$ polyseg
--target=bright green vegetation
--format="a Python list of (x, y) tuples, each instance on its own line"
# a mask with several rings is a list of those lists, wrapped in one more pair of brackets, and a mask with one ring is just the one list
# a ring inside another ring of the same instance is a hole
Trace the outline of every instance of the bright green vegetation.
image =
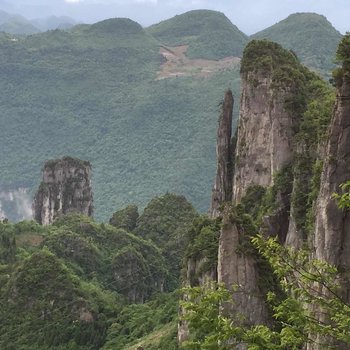
[(114, 215), (115, 226), (96, 222), (91, 218), (76, 214), (59, 217), (52, 226), (41, 226), (33, 221), (14, 224), (0, 221), (0, 318), (1, 322), (0, 337), (0, 348), (5, 349), (70, 350), (125, 349), (141, 342), (147, 346), (147, 350), (158, 349), (171, 350), (177, 348), (176, 337), (178, 306), (178, 295), (180, 268), (188, 238), (187, 229), (198, 214), (184, 197), (168, 193), (152, 200), (138, 218), (137, 206), (129, 206)]
[(198, 285), (199, 278), (207, 272), (215, 271), (217, 267), (220, 230), (220, 219), (212, 219), (205, 215), (202, 215), (193, 221), (192, 225), (189, 227), (187, 235), (188, 239), (187, 246), (185, 253), (185, 257), (184, 268), (189, 268), (189, 264), (197, 262), (200, 262), (200, 266), (196, 269), (190, 269), (189, 281), (191, 286), (195, 286)]
[[(144, 304), (134, 304), (127, 306), (121, 311), (108, 331), (106, 344), (104, 345), (103, 350), (128, 349), (132, 344), (136, 344), (145, 346), (144, 342), (147, 342), (147, 338), (151, 338), (151, 343), (148, 342), (146, 350), (159, 349), (177, 349), (176, 340), (176, 335), (177, 327), (176, 323), (178, 308), (178, 295), (173, 294), (162, 294), (150, 301)], [(155, 338), (151, 337), (153, 333), (159, 333)]]
[(231, 23), (229, 19), (223, 14), (218, 12), (206, 10), (194, 10), (161, 22), (148, 28), (147, 31), (164, 44), (170, 46), (189, 45), (188, 54), (189, 58), (221, 59), (229, 56), (240, 57), (242, 56), (243, 49), (248, 40), (247, 36)]
[(157, 74), (163, 59), (159, 52), (161, 44), (138, 24), (126, 19), (111, 19), (92, 25), (79, 25), (68, 31), (52, 31), (27, 37), (14, 42), (5, 34), (0, 41), (1, 115), (0, 143), (3, 155), (0, 167), (2, 190), (27, 187), (32, 195), (40, 182), (40, 170), (47, 159), (59, 158), (68, 154), (81, 159), (87, 159), (93, 164), (94, 210), (97, 219), (106, 220), (118, 209), (130, 203), (143, 207), (153, 196), (170, 191), (186, 195), (201, 211), (207, 210), (211, 194), (206, 189), (211, 187), (215, 171), (215, 133), (217, 117), (217, 105), (222, 98), (227, 87), (231, 86), (238, 97), (239, 73), (237, 68), (220, 72), (208, 78), (194, 78), (190, 77), (156, 80)]
[[(212, 286), (212, 288), (187, 288), (183, 291), (188, 297), (182, 304), (186, 311), (184, 318), (189, 322), (189, 327), (192, 336), (184, 345), (183, 349), (209, 349), (224, 350), (231, 349), (233, 345), (245, 343), (248, 350), (283, 350), (287, 349), (298, 350), (307, 344), (317, 344), (326, 349), (339, 349), (339, 341), (344, 346), (350, 346), (350, 337), (348, 331), (350, 316), (350, 309), (348, 304), (344, 302), (341, 296), (341, 289), (338, 282), (338, 272), (336, 268), (323, 261), (314, 260), (309, 258), (309, 252), (301, 250), (297, 251), (283, 247), (276, 240), (271, 238), (267, 240), (261, 236), (257, 236), (252, 240), (255, 247), (269, 263), (276, 278), (279, 282), (284, 294), (283, 298), (272, 292), (268, 292), (267, 299), (273, 311), (274, 326), (268, 325), (243, 326), (238, 315), (225, 315), (219, 312), (223, 303), (233, 303), (230, 292), (222, 286)], [(320, 321), (309, 306), (319, 308), (330, 317)], [(348, 199), (346, 207), (350, 206)]]
[(291, 70), (296, 70), (302, 68), (296, 56), (284, 49), (281, 45), (271, 41), (265, 40), (251, 40), (244, 49), (243, 57), (241, 63), (241, 74), (253, 73), (252, 74), (260, 72), (264, 74), (274, 73), (273, 80), (277, 80), (278, 71), (281, 75), (289, 66)]
[(128, 205), (128, 206), (122, 209), (115, 212), (112, 217), (109, 221), (110, 224), (118, 228), (120, 228), (124, 229), (128, 231), (132, 231), (136, 228), (137, 222), (137, 220), (139, 217), (138, 209), (136, 205)]
[(171, 290), (178, 287), (183, 258), (188, 242), (188, 228), (198, 215), (192, 205), (187, 201), (185, 197), (169, 193), (163, 196), (152, 199), (146, 207), (143, 213), (139, 218), (134, 232), (135, 234), (153, 242), (160, 248), (164, 256), (169, 274), (166, 281), (167, 288)]
[(336, 86), (340, 87), (342, 84), (345, 77), (349, 80), (350, 68), (350, 33), (347, 33), (342, 40), (339, 45), (336, 54), (336, 59), (339, 64), (341, 64), (341, 67), (339, 67), (333, 71), (333, 79), (336, 85)]
[(291, 49), (300, 59), (302, 63), (326, 77), (330, 77), (331, 70), (335, 67), (333, 62), (336, 49), (339, 42), (342, 36), (327, 20), (324, 16), (319, 15), (312, 13), (297, 13), (290, 16), (284, 20), (250, 37), (253, 39), (267, 39), (278, 43), (287, 49)]

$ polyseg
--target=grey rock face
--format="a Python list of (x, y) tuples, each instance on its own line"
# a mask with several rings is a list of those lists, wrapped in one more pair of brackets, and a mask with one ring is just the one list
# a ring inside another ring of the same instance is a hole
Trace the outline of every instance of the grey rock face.
[[(217, 282), (217, 269), (213, 268), (203, 273), (203, 267), (206, 263), (207, 259), (203, 258), (198, 260), (192, 259), (187, 260), (186, 273), (186, 277), (184, 283), (185, 286), (188, 287), (200, 286), (206, 288), (211, 288), (212, 282)], [(181, 319), (185, 312), (181, 306), (179, 312), (180, 316), (180, 320), (178, 324), (178, 334), (177, 334), (179, 345), (186, 341), (189, 337), (189, 330), (187, 322)], [(188, 301), (188, 296), (184, 294), (183, 299)], [(194, 282), (193, 280), (193, 276), (198, 276)]]
[(248, 73), (246, 77), (242, 76), (242, 89), (240, 115), (238, 130), (235, 163), (235, 170), (233, 190), (233, 201), (238, 204), (249, 186), (254, 185), (269, 186), (273, 184), (273, 175), (280, 170), (291, 161), (295, 121), (288, 111), (285, 110), (285, 101), (289, 94), (288, 90), (274, 88), (271, 77), (263, 74), (252, 73)]
[(219, 122), (217, 134), (217, 144), (216, 148), (217, 164), (217, 172), (214, 187), (212, 193), (212, 197), (210, 213), (213, 218), (219, 216), (219, 208), (221, 204), (232, 200), (233, 162), (232, 128), (232, 118), (234, 99), (230, 90), (226, 92), (222, 107), (222, 113), (219, 119)]
[(91, 166), (89, 162), (85, 162), (80, 160), (68, 157), (61, 159), (46, 162), (43, 169), (43, 180), (35, 196), (33, 204), (34, 219), (43, 225), (48, 225), (52, 223), (56, 217), (62, 214), (66, 214), (72, 212), (80, 213), (91, 217), (93, 213), (93, 199), (91, 187)]
[(350, 267), (350, 217), (349, 213), (339, 209), (334, 199), (332, 199), (332, 194), (339, 191), (339, 185), (346, 181), (350, 178), (350, 80), (348, 77), (344, 82), (337, 94), (337, 101), (331, 127), (327, 151), (327, 157), (325, 161), (321, 181), (320, 191), (317, 203), (315, 233), (314, 241), (315, 255), (316, 259), (323, 259), (334, 265), (339, 266)]
[[(336, 201), (332, 197), (333, 193), (339, 192), (339, 185), (350, 179), (350, 76), (344, 75), (343, 83), (337, 92), (337, 101), (335, 107), (331, 125), (323, 170), (321, 180), (320, 192), (316, 204), (316, 215), (315, 230), (312, 244), (314, 253), (313, 257), (320, 260), (324, 260), (331, 264), (336, 266), (341, 271), (348, 271), (350, 267), (350, 215), (349, 211), (344, 211), (338, 208)], [(343, 298), (346, 303), (350, 303), (350, 286), (348, 278), (344, 280), (341, 276), (339, 280), (342, 285)], [(323, 321), (328, 317), (324, 313), (314, 310), (317, 318)], [(319, 350), (322, 348), (319, 344), (308, 344), (308, 350)], [(348, 345), (338, 344), (334, 344), (338, 349), (347, 350), (350, 348)], [(327, 295), (328, 291), (324, 289), (323, 293)]]
[(268, 312), (264, 298), (264, 294), (259, 290), (258, 281), (259, 276), (257, 263), (254, 257), (240, 251), (240, 233), (235, 223), (230, 220), (229, 213), (223, 213), (223, 227), (221, 231), (218, 256), (218, 282), (224, 284), (228, 290), (232, 290), (233, 304), (223, 305), (223, 312), (231, 315), (235, 315), (239, 321), (250, 325), (265, 324), (269, 318)]

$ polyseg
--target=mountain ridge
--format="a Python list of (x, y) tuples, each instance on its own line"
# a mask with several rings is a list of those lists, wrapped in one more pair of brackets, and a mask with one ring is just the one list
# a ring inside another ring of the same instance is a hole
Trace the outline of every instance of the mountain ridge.
[[(89, 159), (94, 164), (93, 179), (97, 219), (106, 219), (118, 208), (136, 201), (141, 207), (155, 195), (170, 191), (185, 195), (203, 212), (209, 208), (210, 197), (205, 190), (210, 185), (215, 172), (214, 165), (215, 152), (213, 138), (215, 134), (218, 104), (227, 88), (231, 87), (235, 96), (239, 94), (239, 64), (235, 60), (219, 62), (220, 54), (201, 37), (198, 54), (206, 50), (211, 58), (209, 67), (205, 61), (191, 61), (191, 42), (184, 56), (178, 55), (178, 60), (183, 66), (171, 68), (164, 79), (157, 79), (161, 67), (167, 62), (160, 52), (161, 47), (169, 47), (150, 34), (154, 28), (144, 28), (130, 19), (121, 18), (102, 21), (92, 25), (80, 24), (68, 30), (54, 30), (25, 37), (1, 36), (0, 71), (3, 78), (0, 84), (3, 93), (0, 99), (4, 112), (2, 116), (1, 147), (5, 150), (0, 170), (2, 174), (0, 189), (9, 192), (25, 187), (32, 196), (39, 180), (38, 168), (48, 159), (59, 158), (68, 154), (84, 159)], [(185, 19), (188, 23), (185, 34), (196, 25), (192, 18), (198, 19), (198, 27), (204, 27), (204, 35), (217, 17), (221, 26), (238, 35), (237, 55), (242, 48), (242, 40), (248, 40), (223, 14), (213, 11), (193, 11), (188, 14), (178, 16), (174, 25)], [(233, 51), (227, 51), (227, 39), (224, 35), (224, 41), (216, 40), (215, 45), (221, 45), (221, 52), (234, 55)], [(174, 42), (181, 43), (182, 32), (175, 35)], [(205, 23), (208, 16), (212, 19), (208, 28)], [(196, 36), (193, 40), (198, 43), (201, 32)], [(204, 20), (199, 18), (201, 13), (207, 14)], [(237, 106), (235, 109), (234, 124), (237, 117)]]
[(287, 49), (293, 50), (304, 64), (325, 76), (329, 79), (331, 70), (335, 68), (334, 60), (336, 48), (342, 36), (327, 19), (325, 16), (314, 13), (309, 13), (303, 12), (289, 15), (287, 18), (259, 32), (252, 35), (250, 39), (266, 39), (277, 42)]

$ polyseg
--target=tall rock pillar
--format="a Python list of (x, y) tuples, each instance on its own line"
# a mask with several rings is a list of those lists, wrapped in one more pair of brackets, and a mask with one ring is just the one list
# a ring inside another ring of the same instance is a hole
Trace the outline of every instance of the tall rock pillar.
[[(343, 273), (347, 273), (350, 269), (350, 214), (348, 210), (342, 210), (338, 208), (337, 204), (332, 195), (340, 190), (339, 186), (350, 179), (350, 62), (350, 57), (345, 58), (341, 71), (341, 75), (337, 80), (337, 97), (332, 120), (326, 152), (326, 157), (321, 178), (320, 191), (316, 204), (316, 213), (315, 230), (313, 240), (313, 248), (314, 252), (313, 257), (319, 260), (323, 260), (337, 267), (340, 272), (339, 280), (341, 287), (343, 301), (349, 305), (350, 303), (350, 283), (348, 278), (343, 278)], [(321, 322), (326, 320), (328, 316), (319, 310), (315, 310), (315, 315)], [(308, 350), (319, 350), (323, 347), (317, 343), (308, 344)], [(338, 349), (345, 350), (350, 350), (350, 345), (339, 344), (334, 344)], [(348, 57), (350, 52), (350, 36), (345, 36), (343, 40), (344, 45), (348, 40)], [(326, 296), (328, 291), (325, 289), (323, 292)], [(341, 42), (339, 48), (343, 47)]]
[(233, 161), (233, 151), (234, 153), (232, 142), (232, 119), (234, 99), (231, 90), (228, 90), (225, 95), (222, 105), (222, 111), (219, 120), (217, 134), (217, 144), (216, 148), (217, 166), (216, 178), (212, 193), (212, 198), (210, 211), (210, 215), (213, 217), (219, 216), (219, 207), (225, 202), (231, 202), (232, 200)]
[(89, 162), (69, 157), (65, 157), (57, 160), (52, 160), (45, 163), (43, 170), (43, 179), (35, 196), (33, 204), (34, 219), (43, 225), (48, 225), (52, 223), (58, 215), (74, 212), (80, 213), (91, 217), (93, 213), (93, 199), (91, 187), (91, 166)]

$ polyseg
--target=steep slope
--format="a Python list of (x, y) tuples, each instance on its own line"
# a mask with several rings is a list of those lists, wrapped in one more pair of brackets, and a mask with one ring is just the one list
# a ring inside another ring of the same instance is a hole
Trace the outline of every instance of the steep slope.
[[(274, 322), (266, 297), (269, 291), (281, 295), (280, 286), (265, 258), (256, 249), (250, 241), (259, 233), (266, 237), (277, 237), (280, 242), (298, 249), (310, 242), (315, 202), (319, 189), (320, 163), (323, 156), (325, 135), (328, 127), (334, 98), (332, 87), (301, 64), (294, 54), (275, 43), (264, 40), (253, 40), (246, 46), (241, 63), (241, 102), (235, 150), (231, 148), (234, 166), (230, 177), (226, 175), (231, 156), (227, 154), (232, 144), (230, 137), (231, 125), (221, 118), (218, 127), (217, 177), (215, 181), (215, 187), (219, 193), (214, 193), (221, 203), (216, 212), (218, 227), (210, 229), (210, 218), (205, 225), (198, 225), (190, 230), (191, 244), (186, 262), (187, 266), (184, 284), (192, 286), (203, 286), (204, 279), (219, 282), (229, 290), (233, 301), (221, 305), (220, 312), (229, 317), (233, 324), (249, 328), (258, 325), (271, 326)], [(196, 339), (196, 334), (188, 334), (188, 323), (180, 322), (178, 336), (180, 341)], [(231, 204), (229, 198), (223, 199), (230, 193), (226, 186), (233, 183)], [(329, 192), (324, 198), (330, 200)], [(189, 323), (189, 329), (196, 325)], [(347, 143), (344, 143), (344, 156)], [(186, 308), (182, 312), (186, 315)]]
[[(312, 239), (313, 252), (314, 258), (325, 261), (338, 268), (339, 274), (339, 282), (342, 288), (340, 294), (343, 299), (345, 305), (349, 305), (350, 282), (348, 277), (348, 273), (350, 266), (349, 254), (350, 250), (350, 216), (348, 210), (339, 208), (334, 198), (334, 193), (339, 193), (341, 185), (349, 181), (350, 161), (349, 149), (350, 147), (350, 124), (349, 120), (350, 114), (350, 36), (348, 33), (341, 42), (337, 51), (337, 58), (341, 61), (342, 67), (338, 69), (335, 75), (337, 87), (337, 97), (330, 127), (329, 135), (325, 155), (325, 160), (320, 181), (320, 190), (316, 205), (316, 211), (315, 230)], [(328, 323), (329, 316), (320, 310), (315, 309), (315, 317), (322, 322)], [(308, 349), (313, 350), (320, 350), (322, 347), (317, 342), (309, 344)], [(349, 345), (338, 343), (333, 344), (338, 349), (345, 350), (349, 349)], [(322, 293), (327, 296), (330, 292), (322, 285)], [(328, 343), (333, 343), (333, 339), (328, 339)]]
[(184, 194), (201, 210), (206, 210), (209, 205), (210, 194), (205, 191), (210, 185), (214, 172), (215, 149), (213, 140), (216, 126), (216, 105), (230, 84), (234, 92), (238, 90), (238, 67), (229, 68), (205, 78), (182, 77), (157, 80), (157, 73), (163, 60), (159, 52), (161, 44), (136, 23), (126, 19), (111, 19), (92, 25), (78, 25), (70, 31), (51, 31), (17, 40), (4, 36), (0, 44), (1, 102), (2, 108), (0, 138), (3, 155), (0, 166), (1, 180), (0, 189), (8, 191), (27, 187), (32, 195), (37, 186), (39, 177), (38, 170), (47, 159), (59, 158), (68, 154), (81, 159), (86, 159), (94, 163), (94, 175), (92, 181), (94, 187), (95, 213), (98, 219), (107, 219), (119, 207), (131, 202), (143, 205), (155, 195), (168, 191)]
[(189, 45), (188, 56), (192, 58), (221, 59), (230, 56), (241, 57), (245, 45), (247, 41), (247, 36), (243, 33), (234, 25), (230, 21), (224, 14), (218, 12), (206, 10), (194, 10), (149, 27), (147, 31), (165, 45), (170, 46)]
[(325, 76), (330, 78), (330, 73), (334, 66), (333, 62), (337, 46), (342, 36), (325, 17), (314, 13), (295, 13), (280, 22), (266, 29), (251, 36), (251, 39), (267, 39), (279, 43), (285, 48), (293, 50), (301, 60), (303, 64)]

